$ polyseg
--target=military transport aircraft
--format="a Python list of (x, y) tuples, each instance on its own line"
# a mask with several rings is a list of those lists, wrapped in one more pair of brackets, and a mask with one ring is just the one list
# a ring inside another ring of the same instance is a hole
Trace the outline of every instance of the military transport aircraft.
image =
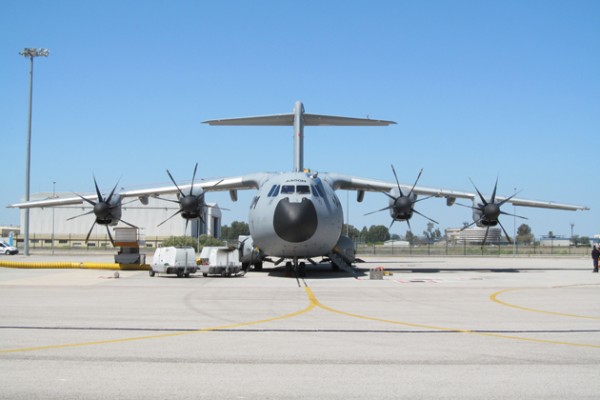
[(420, 175), (413, 185), (400, 185), (392, 165), (395, 183), (334, 173), (319, 173), (303, 169), (304, 126), (387, 126), (396, 123), (391, 121), (312, 114), (305, 113), (303, 104), (297, 101), (292, 113), (203, 121), (210, 125), (294, 126), (293, 171), (280, 173), (255, 173), (210, 181), (194, 182), (196, 169), (191, 184), (178, 185), (167, 170), (173, 186), (116, 192), (116, 185), (108, 196), (102, 195), (96, 183), (96, 195), (52, 199), (14, 204), (10, 206), (19, 208), (46, 207), (87, 203), (93, 206), (93, 210), (83, 215), (94, 214), (96, 223), (110, 227), (121, 221), (121, 207), (124, 198), (139, 199), (143, 205), (148, 203), (148, 198), (176, 194), (180, 209), (177, 213), (187, 220), (201, 218), (206, 208), (205, 193), (212, 191), (229, 191), (232, 201), (237, 201), (237, 190), (257, 190), (249, 209), (250, 236), (241, 242), (241, 253), (245, 266), (251, 265), (260, 270), (265, 259), (278, 264), (287, 260), (286, 268), (303, 274), (306, 259), (311, 263), (315, 257), (329, 258), (333, 267), (348, 269), (355, 260), (354, 245), (351, 239), (342, 235), (343, 217), (342, 206), (335, 190), (352, 190), (357, 192), (357, 201), (362, 202), (366, 191), (381, 192), (388, 197), (388, 205), (379, 211), (389, 210), (392, 221), (410, 221), (414, 213), (434, 221), (415, 210), (415, 203), (429, 197), (445, 198), (448, 206), (453, 205), (458, 198), (472, 201), (473, 224), (484, 227), (500, 225), (509, 241), (508, 235), (500, 223), (500, 215), (513, 215), (501, 211), (500, 207), (507, 203), (519, 206), (566, 210), (588, 210), (583, 206), (514, 198), (516, 194), (506, 197), (496, 196), (497, 180), (490, 198), (484, 197), (476, 187), (473, 193), (417, 186)]

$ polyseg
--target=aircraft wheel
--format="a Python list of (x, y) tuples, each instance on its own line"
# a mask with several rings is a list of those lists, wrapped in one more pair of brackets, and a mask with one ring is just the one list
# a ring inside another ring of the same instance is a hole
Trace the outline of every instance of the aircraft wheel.
[(151, 268), (149, 271), (149, 275), (150, 277), (154, 277), (155, 275), (155, 270), (154, 272)]
[(202, 273), (203, 277), (208, 277), (208, 273)]
[(254, 263), (254, 269), (258, 271), (261, 271), (263, 268), (263, 263), (261, 262), (258, 262)]
[(190, 273), (188, 272), (187, 271), (184, 275), (185, 278), (189, 278), (190, 277)]

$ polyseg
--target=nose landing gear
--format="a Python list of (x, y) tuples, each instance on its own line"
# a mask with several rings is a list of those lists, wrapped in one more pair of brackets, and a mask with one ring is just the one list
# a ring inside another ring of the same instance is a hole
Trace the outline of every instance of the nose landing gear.
[(298, 277), (302, 277), (302, 278), (306, 276), (306, 263), (304, 262), (298, 262), (298, 258), (294, 258), (293, 262), (290, 261), (286, 262), (285, 267), (285, 275), (289, 277), (294, 276)]

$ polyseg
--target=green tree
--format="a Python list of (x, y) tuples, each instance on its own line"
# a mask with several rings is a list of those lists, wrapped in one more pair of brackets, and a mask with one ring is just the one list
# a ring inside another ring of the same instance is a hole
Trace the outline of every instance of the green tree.
[(369, 228), (367, 236), (367, 242), (372, 243), (383, 242), (390, 239), (389, 231), (387, 227), (382, 225), (374, 225)]
[(590, 238), (586, 236), (581, 236), (583, 237), (579, 237), (578, 241), (579, 245), (584, 246), (590, 246)]
[(423, 231), (423, 233), (426, 239), (427, 243), (432, 243), (442, 237), (439, 228), (434, 231), (433, 228), (434, 228), (434, 224), (433, 222), (429, 222), (428, 224), (427, 222), (427, 230)]
[(197, 253), (201, 253), (200, 252), (204, 246), (222, 246), (224, 243), (220, 240), (213, 237), (209, 235), (204, 234), (198, 239), (187, 236), (172, 236), (168, 238), (162, 242), (162, 247), (174, 246), (175, 247), (193, 247)]
[(360, 231), (360, 235), (359, 237), (361, 238), (360, 242), (365, 243), (367, 242), (368, 232), (368, 230), (366, 226), (363, 226), (362, 230)]
[(221, 237), (225, 240), (237, 240), (240, 235), (250, 235), (249, 225), (247, 223), (240, 221), (233, 221), (230, 226), (225, 225), (221, 229)]
[(412, 244), (414, 243), (416, 237), (415, 236), (409, 229), (406, 233), (405, 238), (405, 240)]
[(361, 233), (357, 228), (350, 224), (344, 224), (343, 227), (342, 231), (342, 235), (346, 235), (356, 242), (359, 237)]
[(534, 236), (533, 235), (530, 227), (526, 224), (522, 224), (518, 227), (517, 231), (517, 235), (516, 240), (518, 243), (527, 244), (531, 244), (533, 241)]

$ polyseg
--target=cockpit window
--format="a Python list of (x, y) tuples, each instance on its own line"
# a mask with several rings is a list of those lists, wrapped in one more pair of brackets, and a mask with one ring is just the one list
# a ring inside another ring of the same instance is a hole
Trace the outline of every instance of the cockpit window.
[(298, 185), (297, 188), (297, 193), (302, 194), (310, 194), (310, 189), (308, 185)]
[(319, 197), (318, 190), (317, 192), (316, 186), (312, 185), (312, 191), (315, 197)]
[(293, 194), (295, 191), (295, 186), (293, 185), (283, 185), (281, 188), (281, 193), (284, 194)]
[(321, 187), (322, 186), (316, 185), (315, 188), (316, 188), (318, 193), (321, 197), (325, 197), (325, 195)]
[(270, 197), (276, 197), (279, 193), (280, 185), (273, 185), (269, 192), (267, 196)]

